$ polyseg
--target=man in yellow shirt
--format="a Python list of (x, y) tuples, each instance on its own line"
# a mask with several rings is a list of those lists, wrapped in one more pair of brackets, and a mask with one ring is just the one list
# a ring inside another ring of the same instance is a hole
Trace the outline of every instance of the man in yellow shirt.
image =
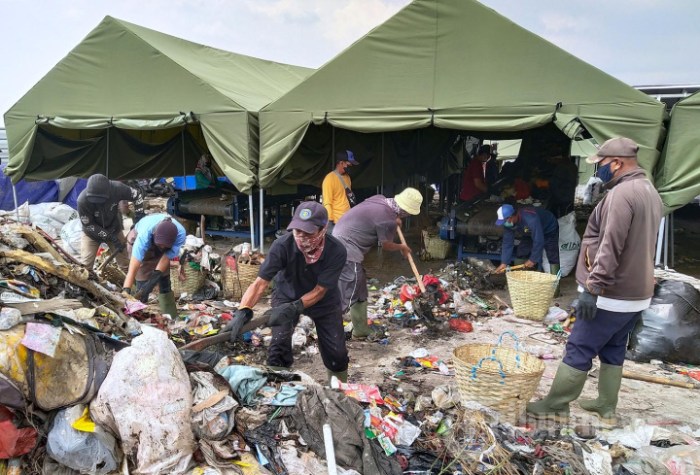
[(322, 196), (323, 206), (327, 209), (329, 222), (328, 224), (327, 233), (331, 235), (334, 226), (342, 216), (345, 213), (355, 204), (355, 196), (351, 189), (351, 180), (347, 172), (347, 167), (360, 164), (355, 160), (353, 152), (349, 150), (336, 153), (336, 166), (334, 170), (326, 175), (322, 184)]

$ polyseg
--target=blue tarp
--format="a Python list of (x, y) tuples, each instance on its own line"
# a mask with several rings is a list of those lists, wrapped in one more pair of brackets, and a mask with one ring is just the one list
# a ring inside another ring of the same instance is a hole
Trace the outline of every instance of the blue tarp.
[[(55, 180), (41, 181), (30, 181), (21, 180), (15, 186), (17, 197), (17, 203), (20, 205), (26, 202), (30, 204), (35, 204), (47, 202), (57, 202), (59, 195), (59, 188), (58, 184)], [(15, 208), (11, 179), (4, 174), (5, 165), (0, 167), (0, 210), (4, 210), (9, 211)], [(79, 179), (73, 188), (62, 201), (75, 209), (77, 208), (77, 198), (80, 192), (85, 188), (87, 180), (83, 179)]]

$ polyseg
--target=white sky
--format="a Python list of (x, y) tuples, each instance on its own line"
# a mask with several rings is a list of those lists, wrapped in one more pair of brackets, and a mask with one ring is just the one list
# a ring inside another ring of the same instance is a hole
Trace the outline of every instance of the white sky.
[[(4, 122), (2, 115), (95, 27), (108, 15), (195, 42), (251, 56), (317, 68), (410, 2), (406, 0), (73, 0), (0, 0), (0, 127)], [(481, 0), (487, 5), (513, 21), (630, 85), (673, 84), (700, 84), (700, 0)]]

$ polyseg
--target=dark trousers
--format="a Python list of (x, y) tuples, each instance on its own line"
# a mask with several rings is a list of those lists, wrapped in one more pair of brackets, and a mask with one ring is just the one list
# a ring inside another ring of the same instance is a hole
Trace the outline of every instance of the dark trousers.
[[(347, 370), (349, 360), (340, 305), (333, 305), (313, 306), (305, 310), (305, 314), (309, 316), (315, 323), (318, 337), (319, 350), (325, 367), (332, 372), (341, 372)], [(272, 338), (268, 353), (268, 366), (291, 367), (294, 361), (292, 347), (292, 337), (296, 323), (294, 324), (272, 327)], [(288, 302), (276, 299), (273, 292), (272, 307)]]
[[(161, 276), (158, 282), (159, 292), (161, 294), (168, 293), (172, 291), (172, 285), (169, 270)], [(146, 284), (147, 280), (135, 280), (136, 288), (136, 292), (140, 291), (142, 287)]]
[[(558, 231), (545, 235), (544, 251), (550, 264), (554, 264), (558, 265), (560, 263), (559, 252), (559, 236)], [(520, 243), (516, 248), (514, 253), (516, 258), (521, 259), (529, 259), (532, 249), (532, 240), (528, 235), (520, 239)]]
[(346, 261), (339, 279), (339, 288), (341, 295), (341, 303), (342, 311), (346, 312), (351, 306), (357, 302), (363, 302), (368, 300), (367, 278), (365, 269), (361, 263)]
[(592, 366), (592, 361), (597, 355), (601, 362), (609, 365), (622, 366), (624, 361), (628, 339), (642, 312), (621, 313), (598, 309), (593, 320), (589, 321), (577, 319), (566, 345), (566, 351), (563, 362), (569, 366), (582, 371), (588, 371)]

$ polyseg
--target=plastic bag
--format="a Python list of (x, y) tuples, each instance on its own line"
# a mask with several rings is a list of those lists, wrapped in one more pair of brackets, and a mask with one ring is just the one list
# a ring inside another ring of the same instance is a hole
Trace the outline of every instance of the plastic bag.
[(47, 437), (47, 453), (55, 460), (61, 464), (84, 473), (99, 474), (104, 474), (117, 470), (121, 458), (115, 438), (97, 425), (94, 432), (84, 432), (76, 430), (72, 426), (74, 422), (80, 418), (85, 409), (86, 405), (77, 405), (65, 409), (58, 412), (54, 420), (52, 428)]
[(68, 252), (75, 257), (79, 257), (81, 253), (81, 249), (83, 233), (81, 219), (74, 219), (65, 224), (61, 229), (60, 234), (60, 238), (63, 244), (63, 248)]
[[(581, 239), (576, 230), (576, 222), (575, 213), (572, 212), (558, 219), (559, 231), (559, 240), (558, 238), (561, 277), (564, 277), (568, 275), (575, 269), (577, 262), (581, 243)], [(543, 257), (543, 268), (545, 272), (549, 272), (549, 263), (545, 254)]]
[(131, 346), (120, 351), (115, 355), (111, 368), (97, 395), (90, 405), (90, 411), (93, 419), (96, 423), (110, 428), (121, 440), (123, 452), (131, 458), (134, 466), (134, 473), (157, 473), (180, 474), (186, 473), (195, 445), (191, 425), (192, 394), (189, 378), (177, 349), (164, 332), (147, 326), (142, 326), (143, 334), (133, 339)]
[(700, 292), (688, 283), (677, 281), (665, 280), (656, 285), (650, 308), (642, 312), (642, 316), (631, 335), (630, 348), (626, 355), (628, 359), (641, 362), (648, 362), (652, 359), (658, 359), (671, 363), (700, 364), (700, 347), (697, 343), (700, 338)]
[(234, 426), (234, 411), (238, 404), (236, 400), (230, 395), (230, 389), (225, 381), (217, 385), (213, 374), (206, 372), (192, 372), (190, 377), (193, 388), (193, 397), (192, 422), (193, 430), (199, 438), (210, 440), (221, 440), (229, 434)]

